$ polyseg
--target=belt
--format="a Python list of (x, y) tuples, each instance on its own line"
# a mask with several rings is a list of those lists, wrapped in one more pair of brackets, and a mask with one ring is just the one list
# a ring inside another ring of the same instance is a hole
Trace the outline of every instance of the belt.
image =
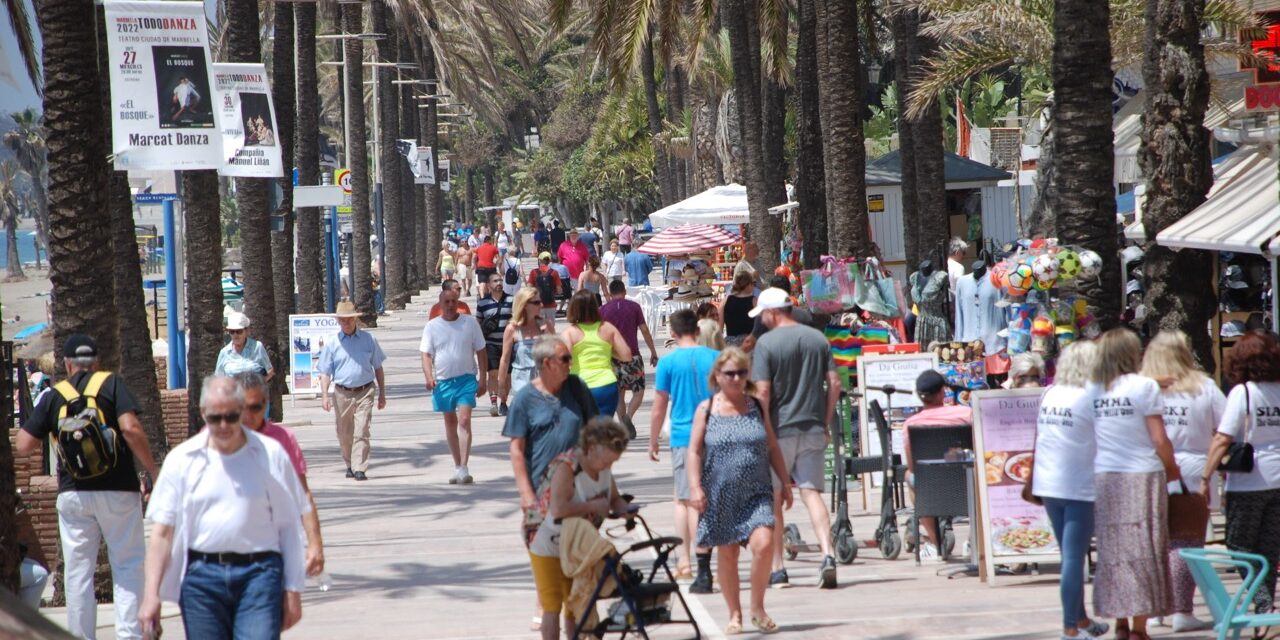
[(363, 385), (355, 387), (350, 387), (335, 383), (335, 387), (343, 390), (349, 392), (358, 392), (366, 390), (374, 384), (372, 381)]
[(194, 550), (188, 550), (188, 563), (199, 561), (224, 565), (245, 566), (263, 560), (280, 557), (280, 553), (275, 551), (268, 551), (248, 553), (235, 553), (229, 552), (207, 553)]

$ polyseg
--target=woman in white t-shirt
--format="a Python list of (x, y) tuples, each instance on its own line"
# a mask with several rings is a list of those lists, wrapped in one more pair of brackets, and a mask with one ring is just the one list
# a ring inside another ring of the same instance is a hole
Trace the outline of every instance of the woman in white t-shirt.
[(1228, 395), (1225, 410), (1209, 451), (1204, 477), (1217, 469), (1231, 443), (1241, 441), (1251, 443), (1254, 449), (1254, 467), (1250, 473), (1227, 472), (1225, 507), (1227, 525), (1226, 542), (1229, 549), (1263, 555), (1269, 564), (1262, 586), (1254, 596), (1255, 609), (1260, 613), (1273, 611), (1276, 582), (1276, 565), (1280, 560), (1280, 345), (1269, 335), (1253, 332), (1245, 335), (1227, 355), (1223, 368), (1229, 381), (1236, 385)]
[[(1174, 456), (1184, 481), (1190, 491), (1200, 491), (1200, 482), (1211, 440), (1223, 413), (1226, 397), (1213, 381), (1199, 369), (1192, 354), (1188, 337), (1180, 331), (1166, 330), (1160, 332), (1148, 346), (1143, 361), (1142, 374), (1160, 383), (1164, 409), (1163, 423), (1174, 450)], [(1210, 628), (1211, 624), (1197, 619), (1192, 615), (1195, 582), (1178, 549), (1203, 547), (1204, 538), (1194, 539), (1171, 539), (1168, 556), (1174, 599), (1173, 630), (1179, 632)]]
[(563, 574), (560, 559), (560, 536), (562, 524), (556, 521), (577, 517), (589, 519), (598, 527), (610, 513), (624, 513), (628, 503), (620, 497), (610, 469), (627, 448), (628, 433), (619, 423), (608, 417), (597, 417), (582, 427), (578, 449), (556, 456), (552, 463), (550, 495), (548, 512), (529, 546), (529, 552), (538, 595), (542, 605), (543, 617), (540, 627), (543, 640), (556, 640), (559, 633), (558, 613), (564, 608), (566, 636), (575, 637), (573, 613), (565, 607), (573, 581)]
[(1126, 329), (1112, 329), (1099, 338), (1099, 354), (1092, 372), (1093, 414), (1097, 452), (1094, 460), (1095, 484), (1095, 529), (1097, 553), (1093, 598), (1096, 615), (1116, 618), (1117, 639), (1149, 640), (1146, 628), (1147, 617), (1167, 615), (1172, 612), (1172, 594), (1168, 565), (1167, 482), (1181, 478), (1163, 422), (1164, 405), (1158, 382), (1138, 374), (1142, 359), (1142, 347), (1137, 335)]
[(1063, 638), (1100, 637), (1109, 630), (1109, 624), (1089, 619), (1084, 606), (1085, 564), (1092, 538), (1094, 523), (1094, 484), (1092, 471), (1095, 453), (1092, 395), (1089, 385), (1090, 367), (1098, 356), (1097, 343), (1079, 340), (1064, 349), (1058, 361), (1054, 383), (1042, 397), (1038, 417), (1032, 476), (1024, 491), (1034, 498), (1029, 501), (1043, 503), (1052, 524), (1062, 558), (1060, 597), (1063, 610)]
[(617, 280), (621, 281), (626, 277), (627, 273), (625, 268), (624, 255), (620, 249), (620, 245), (617, 239), (610, 240), (609, 250), (604, 253), (602, 257), (602, 265), (605, 270), (605, 275), (610, 281)]

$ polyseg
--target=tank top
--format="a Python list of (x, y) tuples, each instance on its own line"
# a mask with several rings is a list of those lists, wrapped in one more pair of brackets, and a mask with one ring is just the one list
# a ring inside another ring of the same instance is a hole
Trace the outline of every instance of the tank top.
[(446, 252), (441, 255), (441, 271), (451, 271), (455, 270), (454, 262), (454, 258), (452, 254)]
[(753, 319), (748, 315), (753, 306), (753, 297), (743, 297), (732, 295), (726, 298), (723, 305), (723, 314), (727, 336), (737, 336), (749, 334), (753, 331)]
[(572, 348), (573, 361), (570, 373), (578, 375), (589, 388), (604, 387), (617, 382), (612, 366), (612, 345), (599, 337), (600, 322), (595, 323), (581, 323), (576, 326), (583, 332), (583, 339), (574, 344)]
[(510, 380), (512, 398), (536, 376), (537, 367), (532, 351), (535, 338), (522, 338), (514, 341)]
[(583, 287), (587, 290), (599, 296), (601, 289), (600, 283), (594, 281), (588, 280), (584, 280)]
[[(609, 497), (612, 480), (611, 469), (603, 469), (598, 475), (598, 479), (592, 480), (587, 472), (579, 470), (574, 477), (574, 501), (585, 502), (601, 497)], [(560, 557), (560, 542), (561, 524), (555, 523), (555, 518), (548, 514), (541, 524), (529, 548), (532, 554), (545, 557)]]

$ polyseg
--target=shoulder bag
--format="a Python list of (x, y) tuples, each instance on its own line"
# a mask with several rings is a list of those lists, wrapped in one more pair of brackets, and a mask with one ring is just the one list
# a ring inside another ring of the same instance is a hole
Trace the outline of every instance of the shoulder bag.
[(1218, 469), (1222, 471), (1242, 473), (1251, 473), (1254, 468), (1254, 447), (1248, 442), (1252, 417), (1248, 383), (1245, 384), (1246, 404), (1246, 411), (1243, 437), (1234, 441), (1229, 445), (1226, 453), (1219, 465)]

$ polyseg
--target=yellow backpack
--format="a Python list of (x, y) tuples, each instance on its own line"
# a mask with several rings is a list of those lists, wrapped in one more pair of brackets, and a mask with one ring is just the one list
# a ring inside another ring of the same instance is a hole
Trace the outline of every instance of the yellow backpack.
[(87, 480), (107, 474), (118, 463), (119, 435), (115, 429), (108, 425), (97, 401), (97, 395), (111, 374), (107, 372), (93, 372), (82, 394), (66, 379), (53, 386), (65, 401), (59, 412), (55, 448), (67, 472), (76, 480)]

